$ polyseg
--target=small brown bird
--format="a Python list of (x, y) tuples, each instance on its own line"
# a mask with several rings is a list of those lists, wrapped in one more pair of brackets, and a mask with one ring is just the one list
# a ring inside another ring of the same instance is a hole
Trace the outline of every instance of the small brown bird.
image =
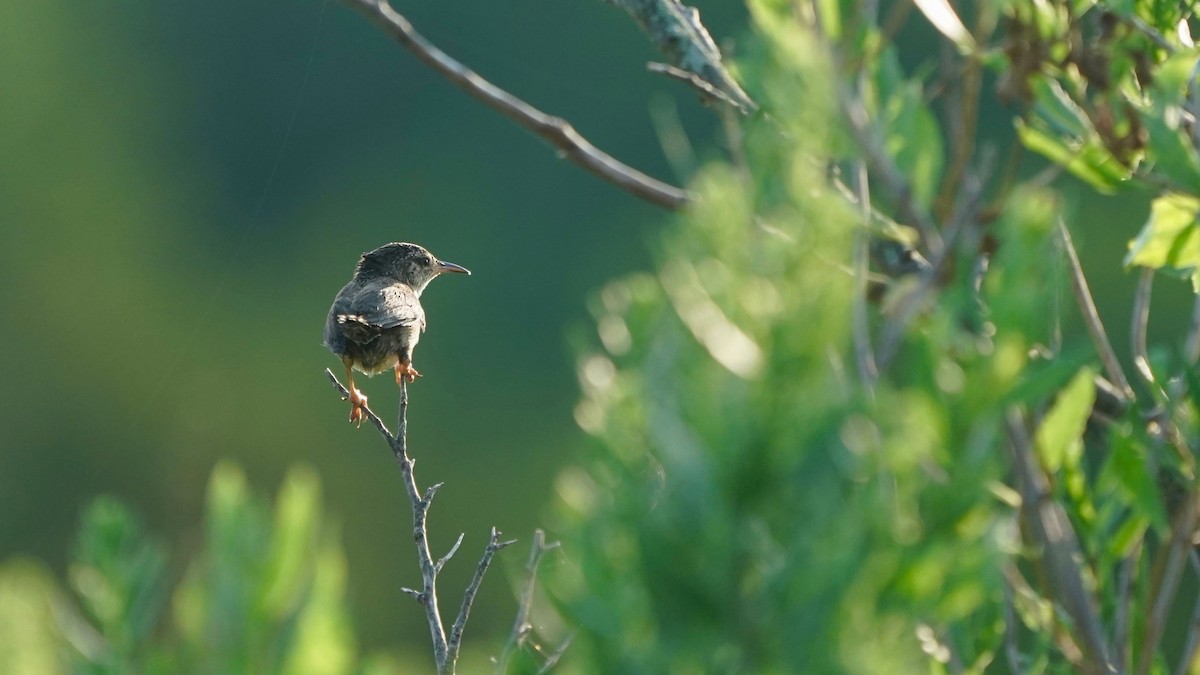
[(421, 374), (412, 367), (412, 352), (426, 326), (425, 313), (418, 299), (430, 281), (444, 272), (471, 273), (459, 265), (438, 260), (423, 247), (409, 243), (390, 243), (362, 255), (350, 282), (339, 291), (328, 314), (324, 330), (324, 344), (341, 359), (346, 370), (351, 407), (350, 422), (361, 422), (367, 399), (354, 385), (352, 370), (356, 369), (371, 376), (388, 369), (394, 369), (397, 383), (406, 380), (411, 383)]

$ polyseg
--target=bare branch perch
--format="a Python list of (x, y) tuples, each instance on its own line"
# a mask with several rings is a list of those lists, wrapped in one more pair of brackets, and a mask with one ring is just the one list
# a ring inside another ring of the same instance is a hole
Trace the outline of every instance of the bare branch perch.
[(668, 209), (679, 209), (691, 201), (692, 195), (687, 191), (655, 179), (621, 162), (594, 146), (564, 119), (546, 114), (482, 77), (435, 46), (418, 33), (406, 18), (394, 10), (386, 0), (344, 0), (361, 12), (425, 64), (473, 97), (551, 144), (566, 158), (597, 176), (643, 199)]
[[(440, 482), (430, 486), (422, 493), (416, 483), (413, 472), (415, 460), (407, 454), (406, 440), (408, 396), (406, 383), (401, 382), (397, 434), (392, 434), (380, 418), (365, 404), (363, 410), (367, 418), (387, 441), (400, 468), (413, 513), (413, 538), (416, 544), (423, 584), (420, 591), (409, 588), (400, 589), (424, 607), (431, 632), (435, 661), (439, 675), (454, 673), (463, 631), (474, 598), (495, 553), (514, 542), (498, 540), (499, 532), (492, 527), (490, 541), (471, 581), (466, 590), (462, 607), (448, 639), (439, 609), (436, 582), (442, 567), (457, 551), (463, 540), (462, 534), (444, 557), (434, 561), (431, 555), (426, 526), (429, 508), (435, 495), (444, 484)], [(330, 370), (326, 369), (325, 374), (337, 391), (345, 398), (350, 394)]]

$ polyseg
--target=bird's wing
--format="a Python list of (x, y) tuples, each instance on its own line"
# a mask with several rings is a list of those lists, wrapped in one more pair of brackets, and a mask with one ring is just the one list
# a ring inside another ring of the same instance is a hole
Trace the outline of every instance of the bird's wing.
[(425, 323), (424, 313), (416, 293), (410, 286), (403, 284), (392, 284), (388, 285), (369, 285), (357, 291), (338, 298), (339, 302), (335, 304), (334, 311), (339, 324), (359, 324), (365, 327), (381, 330), (417, 325), (423, 330)]

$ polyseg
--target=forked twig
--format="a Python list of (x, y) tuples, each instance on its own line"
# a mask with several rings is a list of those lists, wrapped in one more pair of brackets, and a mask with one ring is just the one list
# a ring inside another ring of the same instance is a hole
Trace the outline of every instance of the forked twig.
[[(497, 551), (514, 542), (499, 540), (499, 532), (493, 527), (490, 541), (465, 592), (462, 607), (448, 637), (440, 614), (436, 584), (439, 573), (445, 564), (457, 551), (463, 539), (461, 534), (447, 554), (435, 561), (431, 555), (427, 532), (427, 517), (433, 498), (444, 483), (433, 484), (422, 493), (416, 483), (413, 471), (415, 460), (407, 454), (406, 440), (408, 395), (407, 383), (401, 382), (397, 433), (391, 433), (383, 421), (365, 404), (361, 407), (366, 417), (388, 443), (401, 470), (413, 515), (413, 538), (417, 546), (418, 562), (422, 577), (422, 588), (418, 590), (407, 588), (400, 589), (415, 599), (424, 607), (432, 638), (435, 661), (439, 675), (454, 673), (463, 631), (472, 603), (492, 558)], [(328, 368), (324, 373), (344, 399), (349, 397), (349, 392)]]
[(452, 663), (457, 660), (463, 632), (476, 594), (496, 552), (516, 542), (516, 539), (500, 541), (500, 532), (493, 527), (490, 534), (490, 540), (476, 568), (475, 574), (466, 589), (458, 616), (451, 628), (448, 641), (449, 658)]
[[(532, 547), (525, 568), (525, 574), (515, 620), (507, 642), (496, 661), (495, 672), (499, 675), (506, 673), (509, 661), (513, 653), (525, 643), (533, 629), (530, 619), (534, 597), (537, 572), (541, 559), (546, 553), (559, 547), (559, 542), (546, 543), (544, 530), (538, 529), (534, 531)], [(569, 637), (556, 651), (558, 655), (552, 658), (556, 662), (570, 641)], [(543, 663), (543, 669), (549, 667)]]

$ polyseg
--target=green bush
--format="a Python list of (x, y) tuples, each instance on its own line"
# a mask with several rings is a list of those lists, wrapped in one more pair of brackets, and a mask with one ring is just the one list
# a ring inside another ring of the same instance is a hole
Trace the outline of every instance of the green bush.
[(292, 673), (312, 675), (389, 671), (384, 660), (360, 661), (345, 603), (346, 562), (336, 530), (322, 513), (319, 485), (311, 469), (293, 469), (285, 479), (273, 509), (250, 494), (241, 471), (223, 463), (215, 468), (208, 491), (204, 541), (180, 580), (173, 580), (164, 545), (146, 533), (137, 518), (110, 496), (96, 499), (84, 514), (69, 573), (70, 593), (63, 591), (43, 568), (29, 561), (10, 561), (0, 571), (0, 672), (38, 675), (57, 673), (213, 673)]
[[(1171, 358), (1144, 364), (1159, 376), (1134, 392), (1110, 369), (1103, 374), (1088, 333), (1061, 329), (1072, 302), (1066, 241), (1057, 226), (1071, 213), (1041, 173), (1021, 182), (997, 173), (977, 137), (951, 139), (973, 120), (940, 121), (930, 104), (930, 75), (906, 76), (898, 48), (857, 4), (750, 2), (755, 33), (738, 66), (765, 112), (742, 124), (741, 163), (709, 165), (693, 182), (698, 200), (673, 221), (659, 243), (655, 271), (609, 283), (592, 303), (598, 338), (580, 357), (578, 423), (595, 438), (584, 462), (559, 477), (558, 529), (571, 563), (554, 567), (551, 589), (565, 615), (580, 627), (576, 656), (589, 672), (684, 673), (1125, 672), (1189, 672), (1195, 630), (1186, 619), (1196, 596), (1175, 597), (1196, 519), (1194, 378), (1191, 363)], [(1186, 96), (1200, 52), (1186, 43), (1157, 49), (1147, 34), (1175, 36), (1179, 13), (1159, 17), (1148, 2), (1120, 8), (1016, 2), (977, 5), (975, 38), (961, 38), (949, 62), (967, 78), (996, 73), (996, 96), (1026, 96), (1030, 104), (1015, 114), (1019, 142), (1087, 182), (1082, 193), (1151, 188), (1162, 194), (1129, 263), (1196, 273), (1197, 166)], [(878, 264), (871, 307), (855, 287), (868, 282), (855, 268), (869, 237), (913, 243), (931, 263), (920, 273), (895, 274)], [(1079, 65), (1093, 30), (1107, 30), (1103, 65), (1113, 71), (1102, 86)], [(871, 178), (872, 215), (839, 176), (854, 176), (861, 165)], [(965, 146), (966, 159), (947, 184), (950, 162)], [(928, 2), (921, 10), (935, 19), (952, 9)], [(851, 119), (858, 105), (865, 114), (865, 133)]]

